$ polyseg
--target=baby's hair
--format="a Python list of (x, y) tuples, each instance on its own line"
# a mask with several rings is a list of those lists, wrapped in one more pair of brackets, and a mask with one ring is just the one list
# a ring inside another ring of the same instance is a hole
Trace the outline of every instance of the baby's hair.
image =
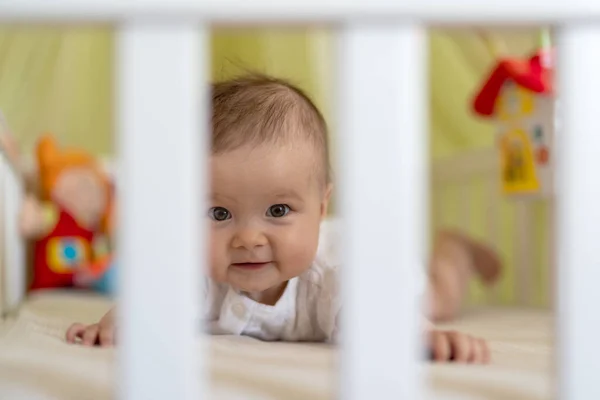
[(313, 143), (320, 154), (319, 167), (326, 182), (330, 182), (330, 167), (327, 125), (321, 113), (308, 96), (300, 89), (287, 81), (259, 74), (250, 74), (213, 84), (212, 103), (212, 153), (219, 154), (234, 150), (244, 145), (279, 144), (293, 143), (295, 139), (308, 140)]

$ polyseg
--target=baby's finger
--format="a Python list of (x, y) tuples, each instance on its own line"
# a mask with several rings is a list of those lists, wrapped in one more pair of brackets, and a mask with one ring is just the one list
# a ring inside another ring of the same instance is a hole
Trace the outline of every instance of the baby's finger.
[(490, 351), (489, 347), (486, 341), (482, 339), (479, 339), (480, 343), (481, 343), (482, 353), (482, 358), (481, 362), (485, 364), (489, 363), (491, 358)]
[(82, 344), (86, 346), (92, 346), (96, 344), (98, 338), (99, 328), (98, 324), (96, 324), (88, 326), (83, 334), (83, 339)]
[(448, 334), (452, 349), (452, 358), (455, 362), (459, 362), (463, 363), (469, 360), (472, 349), (471, 339), (467, 336), (458, 332), (453, 331)]
[(468, 361), (469, 363), (473, 363), (478, 364), (483, 362), (483, 358), (484, 348), (483, 350), (484, 342), (480, 339), (476, 338), (472, 338), (470, 339), (471, 345), (471, 349)]
[(82, 337), (83, 333), (85, 332), (86, 326), (82, 324), (78, 323), (74, 323), (76, 324), (73, 324), (67, 329), (66, 334), (66, 341), (69, 343), (75, 343), (77, 339)]
[(430, 341), (434, 360), (439, 361), (446, 361), (450, 358), (451, 354), (451, 347), (447, 337), (444, 333), (434, 332), (431, 336)]
[(102, 327), (99, 332), (99, 341), (101, 346), (104, 346), (109, 347), (114, 345), (114, 333), (113, 329)]

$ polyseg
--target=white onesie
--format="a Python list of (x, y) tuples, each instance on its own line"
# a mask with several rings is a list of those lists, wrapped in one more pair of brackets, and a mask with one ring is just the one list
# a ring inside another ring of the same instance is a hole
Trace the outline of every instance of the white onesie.
[(203, 314), (210, 334), (245, 335), (268, 341), (282, 340), (287, 341), (335, 341), (337, 334), (337, 320), (341, 304), (338, 287), (338, 277), (339, 259), (336, 249), (338, 224), (332, 219), (322, 223), (319, 244), (316, 257), (311, 267), (304, 274), (290, 280), (283, 294), (276, 304), (272, 306), (261, 304), (239, 293), (226, 284), (216, 283), (210, 280), (206, 281), (205, 313)]

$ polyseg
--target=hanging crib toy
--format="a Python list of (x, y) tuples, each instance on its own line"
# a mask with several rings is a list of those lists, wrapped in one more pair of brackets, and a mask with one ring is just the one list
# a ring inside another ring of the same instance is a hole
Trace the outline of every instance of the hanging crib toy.
[(503, 193), (510, 196), (527, 196), (546, 197), (552, 194), (553, 188), (552, 182), (553, 142), (555, 131), (555, 99), (553, 83), (554, 68), (553, 63), (553, 52), (550, 46), (549, 32), (545, 30), (542, 34), (542, 47), (528, 59), (523, 59), (504, 57), (499, 59), (491, 74), (475, 98), (473, 105), (474, 110), (479, 116), (492, 119), (496, 125), (500, 163), (500, 176)]

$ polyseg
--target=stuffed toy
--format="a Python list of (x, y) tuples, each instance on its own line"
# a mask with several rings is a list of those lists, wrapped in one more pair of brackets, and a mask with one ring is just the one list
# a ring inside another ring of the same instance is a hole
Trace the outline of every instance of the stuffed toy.
[(33, 261), (33, 280), (29, 290), (74, 286), (76, 273), (79, 269), (87, 267), (110, 253), (108, 237), (113, 204), (113, 193), (110, 180), (94, 157), (83, 150), (73, 149), (60, 149), (52, 136), (46, 135), (38, 140), (36, 152), (39, 192), (39, 196), (28, 194), (25, 198), (20, 220), (21, 233), (34, 242)]
[(74, 283), (76, 287), (91, 289), (102, 294), (112, 297), (115, 295), (116, 287), (116, 270), (114, 266), (114, 261), (112, 255), (109, 254), (89, 264), (83, 266), (76, 271), (74, 277)]
[[(94, 260), (87, 264), (82, 265), (74, 272), (74, 284), (77, 288), (90, 289), (113, 298), (116, 290), (116, 275), (114, 257), (111, 251), (102, 253), (98, 252)], [(112, 231), (112, 222), (114, 219), (114, 214), (109, 214), (104, 226), (105, 233), (110, 239)], [(114, 199), (114, 187), (111, 185), (111, 198)], [(115, 207), (111, 207), (109, 212), (114, 212)], [(109, 249), (113, 247), (109, 245)]]

